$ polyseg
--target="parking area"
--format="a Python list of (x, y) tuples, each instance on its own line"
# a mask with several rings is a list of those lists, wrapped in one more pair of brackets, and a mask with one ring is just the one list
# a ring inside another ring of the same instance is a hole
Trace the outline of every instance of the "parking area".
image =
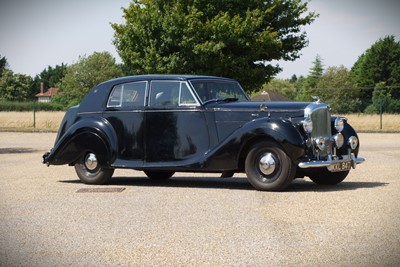
[(41, 155), (52, 147), (56, 133), (16, 133), (0, 132), (0, 266), (58, 266), (63, 265), (104, 266), (188, 266), (373, 266), (397, 266), (400, 262), (400, 177), (399, 172), (400, 150), (400, 134), (360, 134), (361, 149), (360, 156), (365, 157), (367, 161), (353, 170), (345, 181), (336, 186), (319, 186), (306, 179), (298, 179), (284, 192), (258, 192), (253, 189), (242, 174), (237, 174), (232, 178), (220, 178), (215, 174), (178, 173), (171, 180), (159, 182), (147, 179), (143, 173), (130, 170), (116, 170), (111, 184), (106, 186), (91, 186), (80, 183), (72, 167), (64, 166), (47, 167), (40, 163)]

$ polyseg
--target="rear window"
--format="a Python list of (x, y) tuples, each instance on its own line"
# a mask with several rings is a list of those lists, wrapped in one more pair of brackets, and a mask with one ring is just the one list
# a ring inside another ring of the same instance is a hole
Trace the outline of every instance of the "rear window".
[(114, 86), (114, 87), (110, 95), (107, 103), (107, 107), (144, 107), (145, 103), (145, 97), (147, 84), (146, 80), (141, 82), (135, 82), (122, 84)]

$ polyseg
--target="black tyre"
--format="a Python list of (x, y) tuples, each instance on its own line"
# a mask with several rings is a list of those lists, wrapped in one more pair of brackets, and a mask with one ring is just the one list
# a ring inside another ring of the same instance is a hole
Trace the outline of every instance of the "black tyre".
[(249, 151), (245, 161), (245, 170), (249, 181), (257, 190), (266, 191), (279, 191), (285, 189), (294, 179), (296, 168), (290, 158), (281, 147), (277, 143), (270, 141), (264, 141), (254, 145)]
[(316, 172), (311, 175), (309, 175), (309, 178), (315, 183), (321, 185), (335, 185), (341, 182), (346, 178), (349, 173), (349, 171), (339, 172), (331, 172), (326, 169), (321, 169), (320, 171)]
[(93, 153), (86, 153), (74, 166), (77, 174), (81, 181), (86, 184), (95, 184), (99, 185), (108, 183), (111, 179), (115, 169), (99, 167), (100, 166), (97, 160), (97, 156)]
[(171, 171), (144, 171), (144, 172), (148, 177), (149, 178), (155, 180), (165, 180), (171, 178), (173, 176), (175, 172)]

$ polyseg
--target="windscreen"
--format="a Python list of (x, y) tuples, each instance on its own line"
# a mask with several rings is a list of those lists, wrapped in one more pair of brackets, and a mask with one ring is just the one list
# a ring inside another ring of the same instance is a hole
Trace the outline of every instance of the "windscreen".
[(203, 103), (210, 100), (217, 99), (236, 99), (239, 101), (249, 101), (246, 95), (238, 83), (234, 81), (230, 81), (198, 80), (190, 81), (197, 94)]

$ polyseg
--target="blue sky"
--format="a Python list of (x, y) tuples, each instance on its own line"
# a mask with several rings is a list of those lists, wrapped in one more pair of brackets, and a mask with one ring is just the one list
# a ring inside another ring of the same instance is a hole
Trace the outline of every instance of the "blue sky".
[[(120, 61), (119, 57), (112, 43), (113, 31), (109, 22), (122, 23), (122, 13), (121, 7), (128, 7), (130, 0), (72, 0), (66, 1), (52, 0), (6, 0), (0, 2), (0, 56), (6, 56), (11, 69), (17, 73), (23, 73), (33, 76), (39, 73), (48, 66), (54, 66), (62, 63), (71, 64), (77, 61), (80, 55), (89, 55), (96, 51), (108, 51)], [(314, 23), (304, 28), (309, 38), (309, 46), (303, 49), (301, 58), (293, 62), (273, 62), (280, 64), (283, 70), (277, 77), (282, 78), (289, 78), (293, 74), (306, 76), (317, 53), (321, 56), (325, 67), (343, 65), (348, 68), (352, 66), (359, 56), (377, 40), (387, 35), (395, 35), (397, 40), (400, 40), (400, 1), (394, 0), (312, 0), (309, 5), (309, 9), (320, 14)]]

